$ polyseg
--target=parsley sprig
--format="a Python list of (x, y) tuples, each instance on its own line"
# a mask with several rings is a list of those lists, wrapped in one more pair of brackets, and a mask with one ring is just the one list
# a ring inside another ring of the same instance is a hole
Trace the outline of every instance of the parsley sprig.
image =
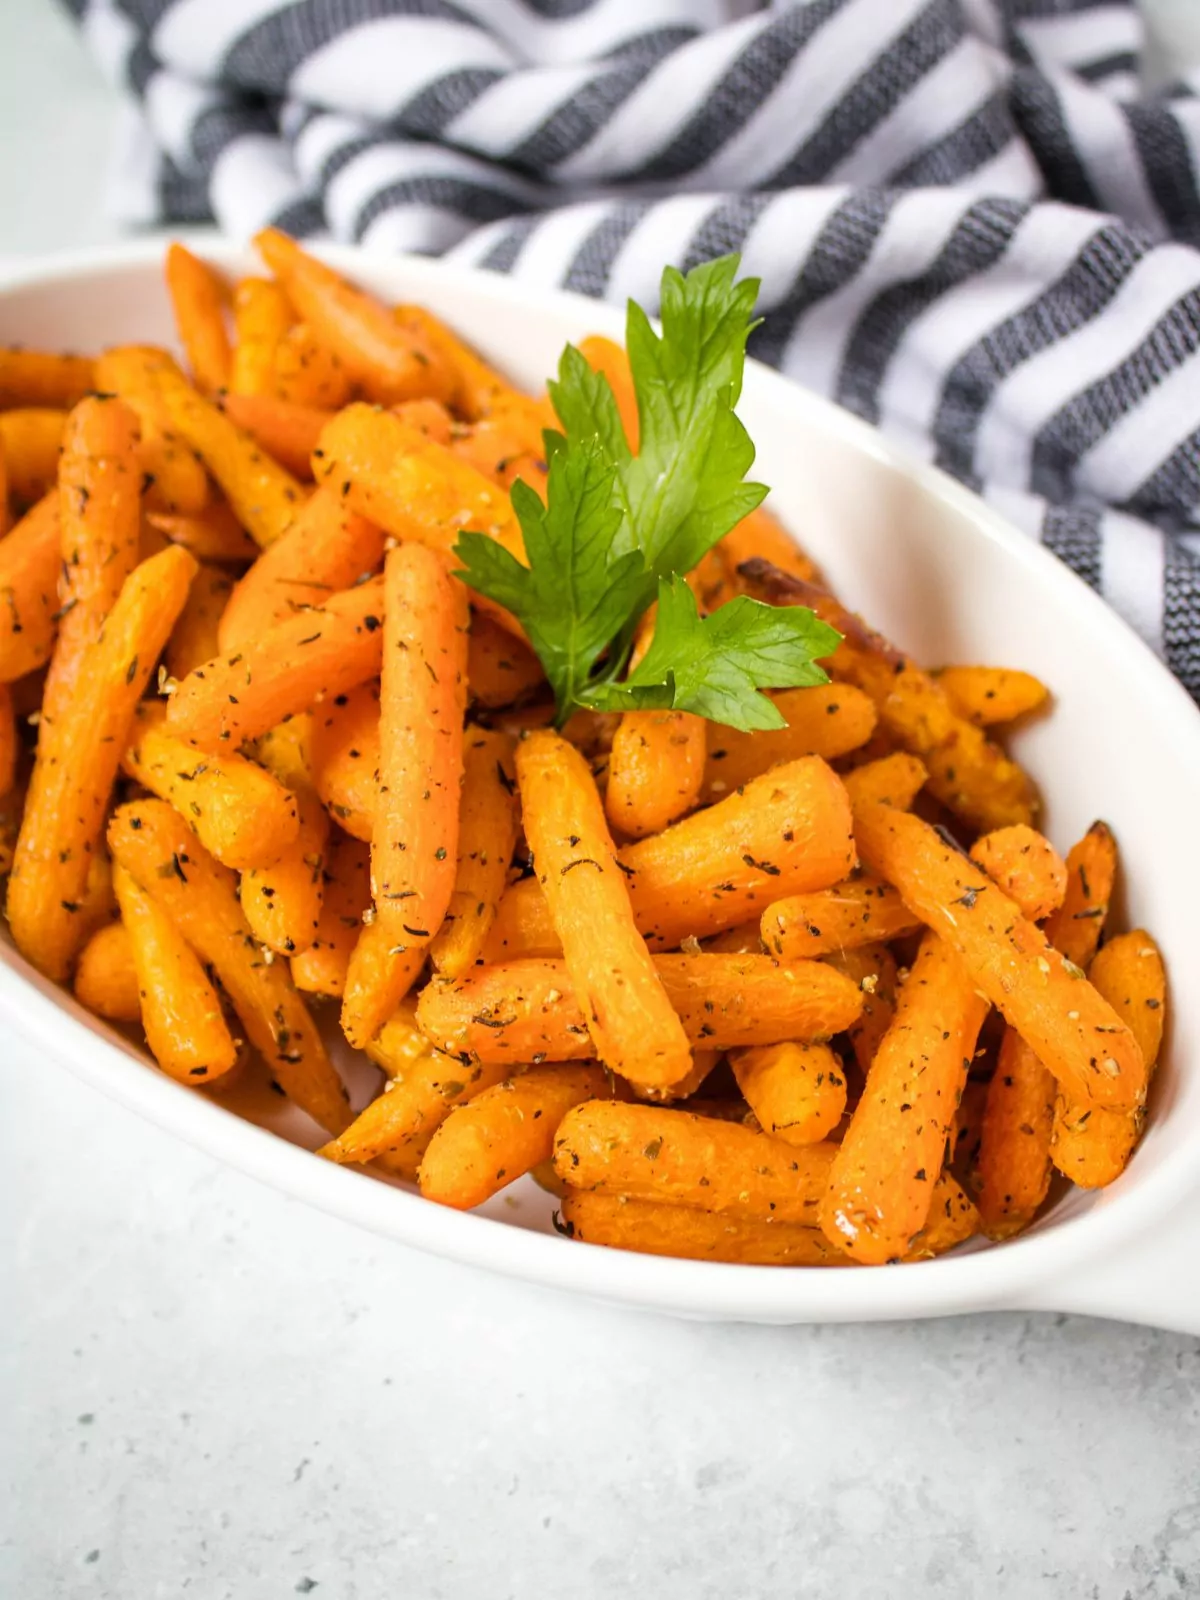
[[(715, 543), (764, 499), (766, 487), (746, 480), (755, 449), (736, 412), (758, 282), (737, 279), (738, 257), (730, 255), (682, 274), (670, 267), (662, 274), (661, 336), (638, 305), (629, 303), (626, 344), (639, 413), (640, 441), (636, 456), (629, 449), (611, 387), (574, 346), (567, 345), (549, 393), (562, 429), (545, 433), (549, 469), (546, 502), (519, 480), (511, 498), (525, 538), (527, 566), (483, 533), (463, 532), (456, 546), (466, 584), (511, 611), (525, 629), (554, 690), (560, 726), (578, 706), (601, 710), (681, 708), (745, 730), (781, 727), (784, 719), (762, 689), (823, 684), (828, 676), (817, 662), (835, 648), (841, 636), (804, 608), (774, 608), (741, 596), (702, 618), (685, 578)], [(653, 640), (638, 666), (627, 671), (638, 623), (657, 601)]]

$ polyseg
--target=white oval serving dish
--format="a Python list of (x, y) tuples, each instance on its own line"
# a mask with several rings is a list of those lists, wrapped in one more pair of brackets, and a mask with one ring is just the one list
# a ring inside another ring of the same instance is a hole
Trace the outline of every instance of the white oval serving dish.
[[(1055, 713), (1018, 735), (1015, 746), (1047, 797), (1046, 827), (1063, 849), (1099, 814), (1114, 827), (1124, 855), (1121, 922), (1151, 928), (1163, 947), (1173, 982), (1170, 1034), (1144, 1140), (1127, 1174), (1100, 1196), (1070, 1195), (1022, 1238), (1000, 1245), (977, 1245), (933, 1262), (876, 1270), (776, 1269), (667, 1260), (566, 1243), (550, 1229), (552, 1200), (526, 1180), (472, 1215), (447, 1211), (382, 1179), (314, 1159), (315, 1127), (272, 1097), (206, 1097), (167, 1080), (145, 1055), (29, 969), (6, 940), (0, 948), (0, 1014), (50, 1058), (162, 1127), (294, 1197), (419, 1249), (513, 1276), (631, 1305), (693, 1317), (780, 1323), (922, 1317), (989, 1308), (1078, 1310), (1200, 1333), (1200, 987), (1189, 980), (1199, 960), (1200, 713), (1149, 650), (1083, 583), (974, 496), (936, 471), (913, 464), (860, 421), (752, 363), (740, 409), (759, 450), (755, 474), (773, 487), (772, 506), (819, 560), (843, 598), (925, 662), (985, 662), (1026, 667), (1052, 685)], [(589, 332), (623, 333), (622, 313), (581, 297), (527, 289), (496, 276), (413, 259), (384, 260), (346, 249), (325, 252), (336, 267), (391, 299), (425, 302), (522, 384), (535, 389), (554, 368), (563, 343)], [(0, 341), (89, 350), (120, 341), (173, 342), (157, 241), (9, 266), (0, 275)], [(258, 268), (244, 249), (216, 242), (205, 253), (233, 274)]]

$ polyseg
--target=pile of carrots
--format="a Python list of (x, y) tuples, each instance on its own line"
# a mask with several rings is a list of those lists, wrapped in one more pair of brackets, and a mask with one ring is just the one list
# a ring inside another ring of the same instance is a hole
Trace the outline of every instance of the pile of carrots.
[[(167, 252), (167, 277), (187, 370), (162, 348), (124, 345), (90, 358), (0, 349), (0, 843), (12, 937), (24, 958), (101, 1016), (139, 1030), (164, 1073), (207, 1093), (261, 1070), (330, 1136), (320, 1155), (414, 1180), (432, 1201), (472, 1208), (528, 1172), (557, 1195), (560, 1230), (594, 1244), (715, 1260), (812, 1266), (923, 1259), (981, 1233), (1003, 1239), (1037, 1217), (1056, 1175), (1091, 1188), (1114, 1181), (1136, 1145), (1165, 1018), (1164, 963), (1143, 930), (1103, 937), (1117, 866), (1114, 837), (1098, 822), (1064, 859), (1036, 829), (1037, 793), (995, 731), (1043, 709), (1047, 690), (1027, 673), (974, 666), (928, 673), (843, 608), (778, 524), (760, 510), (728, 534), (689, 580), (706, 611), (737, 594), (810, 607), (842, 633), (828, 685), (778, 693), (786, 729), (742, 734), (681, 711), (576, 716), (558, 732), (540, 666), (511, 616), (462, 587), (451, 551), (461, 528), (483, 531), (523, 555), (508, 489), (519, 478), (544, 493), (548, 401), (521, 394), (424, 309), (384, 306), (273, 230), (256, 240), (270, 274), (230, 284), (178, 244)], [(381, 1093), (355, 1115), (313, 1013), (335, 1001), (344, 1037), (382, 1068)], [(623, 350), (594, 338), (580, 348), (611, 383), (634, 449), (638, 420)]]

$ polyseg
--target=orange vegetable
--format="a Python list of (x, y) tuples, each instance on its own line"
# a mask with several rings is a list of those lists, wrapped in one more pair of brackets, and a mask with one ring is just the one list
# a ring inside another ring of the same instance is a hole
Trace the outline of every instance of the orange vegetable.
[(368, 399), (386, 405), (425, 396), (449, 400), (455, 391), (455, 374), (441, 354), (413, 328), (402, 328), (388, 309), (370, 295), (352, 285), (276, 229), (266, 229), (255, 236), (254, 244), (282, 285), (298, 315), (309, 325), (317, 339), (336, 355), (352, 380), (360, 385)]
[(548, 473), (542, 436), (544, 421), (536, 404), (521, 397), (515, 404), (467, 427), (460, 427), (446, 440), (454, 454), (493, 482), (509, 490), (519, 478), (545, 499)]
[(821, 576), (818, 568), (770, 511), (760, 505), (726, 534), (717, 546), (731, 573), (735, 574), (742, 563), (754, 559), (767, 561), (782, 572), (806, 583), (821, 583)]
[(234, 872), (218, 864), (189, 833), (182, 819), (161, 800), (145, 800), (119, 807), (108, 824), (108, 842), (114, 858), (167, 915), (203, 963), (212, 969), (234, 1008), (249, 1039), (284, 1092), (323, 1127), (336, 1134), (350, 1122), (345, 1092), (283, 961), (265, 958), (252, 936), (238, 902)]
[(622, 1195), (568, 1191), (562, 1203), (560, 1231), (582, 1243), (666, 1257), (770, 1266), (809, 1267), (846, 1265), (845, 1257), (832, 1249), (814, 1226), (705, 1212), (685, 1206), (636, 1199)]
[(541, 1162), (551, 1159), (557, 1127), (570, 1108), (583, 1102), (612, 1097), (612, 1079), (598, 1064), (532, 1067), (516, 1077), (489, 1088), (454, 1109), (435, 1132), (421, 1162), (419, 1177), (421, 1193), (428, 1199), (462, 1210), (472, 1209)]
[(12, 691), (7, 684), (0, 683), (0, 800), (8, 796), (14, 787), (18, 754), (18, 740)]
[(902, 1259), (909, 1261), (927, 1259), (946, 1252), (980, 1232), (980, 1220), (976, 1206), (951, 1174), (943, 1172), (934, 1188), (932, 1201), (925, 1226), (917, 1235)]
[[(695, 954), (654, 956), (656, 976), (687, 1037), (700, 1048), (720, 1050), (794, 1040), (824, 1039), (852, 1024), (861, 1010), (861, 997), (854, 984), (822, 962), (781, 965), (762, 955)], [(472, 967), (457, 983), (434, 977), (418, 998), (418, 1020), (423, 1031), (443, 1050), (481, 1060), (533, 1061), (586, 1059), (591, 1054), (584, 1011), (564, 960), (530, 959), (505, 965)], [(623, 1075), (639, 1086), (652, 1080), (650, 1072), (634, 1061)]]
[(305, 480), (312, 478), (311, 459), (322, 432), (334, 415), (333, 411), (282, 400), (275, 395), (261, 394), (247, 395), (228, 393), (221, 397), (221, 406), (226, 415), (265, 452), (296, 479)]
[(506, 706), (520, 700), (546, 681), (540, 661), (529, 647), (485, 614), (472, 611), (468, 646), (468, 688), (471, 701), (490, 708)]
[(380, 692), (378, 682), (367, 682), (323, 702), (314, 713), (312, 741), (313, 782), (323, 802), (342, 828), (358, 840), (371, 841), (378, 795), (378, 775), (380, 758), (379, 711)]
[(337, 832), (330, 842), (325, 859), (323, 898), (314, 938), (309, 946), (293, 955), (291, 963), (292, 977), (297, 987), (303, 991), (340, 997), (344, 994), (347, 973), (352, 953), (362, 926), (362, 915), (371, 904), (368, 845)]
[(935, 674), (936, 680), (960, 715), (979, 726), (1010, 722), (1042, 708), (1049, 700), (1049, 690), (1037, 678), (1027, 672), (1004, 668), (960, 666), (944, 668)]
[(28, 505), (48, 492), (56, 481), (59, 453), (66, 421), (66, 411), (47, 408), (23, 408), (0, 413), (0, 444), (7, 464), (8, 494), (21, 504)]
[(299, 824), (297, 835), (275, 859), (263, 859), (243, 874), (240, 899), (252, 932), (263, 945), (282, 954), (293, 955), (308, 949), (317, 936), (322, 908), (324, 863), (330, 825), (328, 817), (314, 793), (306, 792), (296, 796)]
[(819, 755), (830, 761), (862, 745), (871, 736), (876, 720), (875, 707), (867, 695), (848, 684), (830, 684), (818, 687), (784, 690), (770, 696), (788, 724), (783, 730), (746, 733), (723, 727), (712, 728), (703, 793), (708, 800), (734, 790), (778, 764), (807, 755)]
[(144, 476), (144, 498), (147, 509), (173, 515), (198, 516), (210, 504), (211, 488), (205, 469), (194, 453), (174, 429), (162, 390), (163, 374), (169, 375), (166, 381), (183, 381), (177, 364), (166, 351), (153, 346), (117, 346), (103, 353), (96, 364), (96, 387), (102, 392), (116, 394), (137, 416), (141, 435), (139, 453)]
[(236, 1066), (238, 1054), (215, 991), (200, 961), (166, 910), (119, 865), (114, 872), (114, 884), (136, 976), (141, 1019), (149, 1048), (162, 1069), (176, 1080), (194, 1086), (215, 1081)]
[(897, 986), (897, 963), (885, 944), (868, 944), (827, 954), (823, 959), (858, 986), (863, 996), (863, 1007), (860, 1017), (847, 1029), (859, 1068), (866, 1074), (893, 1019)]
[(168, 247), (165, 268), (167, 286), (172, 302), (177, 330), (196, 384), (203, 392), (214, 393), (228, 385), (231, 371), (231, 351), (224, 319), (227, 289), (217, 272), (176, 241)]
[(1044, 836), (1024, 824), (993, 831), (981, 837), (971, 848), (970, 859), (1021, 906), (1026, 916), (1035, 921), (1042, 921), (1061, 906), (1066, 892), (1068, 874), (1066, 865)]
[(0, 409), (31, 406), (67, 409), (76, 404), (94, 387), (94, 362), (89, 358), (0, 345)]
[(308, 324), (300, 322), (288, 330), (276, 348), (273, 365), (273, 389), (278, 398), (288, 403), (336, 411), (351, 398), (354, 386), (349, 374), (335, 352), (320, 340)]
[(879, 1264), (902, 1257), (925, 1226), (967, 1074), (989, 1004), (975, 990), (953, 948), (929, 932), (924, 937), (912, 972), (900, 989), (894, 1019), (875, 1052), (863, 1092), (835, 1158), (821, 1212), (821, 1227), (828, 1240), (862, 1263)]
[(692, 1206), (706, 1211), (813, 1226), (836, 1146), (825, 1143), (796, 1148), (740, 1125), (674, 1108), (613, 1101), (590, 1101), (566, 1113), (555, 1139), (554, 1171), (573, 1188)]
[(424, 308), (409, 303), (394, 307), (393, 315), (401, 328), (417, 332), (427, 344), (438, 351), (446, 365), (453, 370), (456, 380), (451, 398), (457, 411), (471, 421), (490, 416), (498, 409), (505, 409), (521, 402), (532, 405), (441, 320)]
[(382, 653), (382, 582), (376, 579), (331, 597), (324, 607), (307, 610), (274, 624), (232, 655), (220, 657), (193, 672), (179, 685), (168, 706), (169, 731), (203, 749), (215, 750), (257, 737), (293, 714), (354, 687), (379, 673)]
[(425, 944), (396, 944), (393, 934), (378, 921), (373, 906), (366, 914), (347, 967), (340, 1016), (342, 1031), (355, 1048), (366, 1049), (408, 993), (425, 965), (427, 950)]
[[(1094, 958), (1089, 969), (1089, 979), (1129, 1027), (1136, 1039), (1151, 1074), (1157, 1062), (1165, 1022), (1166, 980), (1162, 958), (1152, 938), (1142, 929), (1110, 939)], [(1075, 1105), (1060, 1096), (1055, 1114), (1051, 1147), (1053, 1164), (1075, 1183), (1085, 1188), (1100, 1188), (1114, 1181), (1124, 1170), (1141, 1134), (1145, 1110), (1114, 1111), (1099, 1107)]]
[(623, 715), (610, 752), (605, 805), (607, 816), (614, 829), (634, 839), (659, 832), (694, 807), (700, 795), (705, 775), (705, 753), (709, 739), (705, 718), (681, 711), (631, 712)]
[(839, 1058), (826, 1044), (786, 1041), (775, 1044), (731, 1051), (730, 1064), (738, 1084), (764, 1132), (789, 1144), (810, 1145), (825, 1139), (837, 1126), (846, 1108), (846, 1078)]
[(181, 680), (219, 653), (219, 626), (234, 587), (234, 581), (227, 571), (216, 565), (202, 563), (192, 584), (186, 604), (166, 647), (165, 664), (171, 678)]
[(98, 929), (87, 942), (80, 953), (74, 979), (74, 992), (80, 1003), (95, 1014), (110, 1020), (122, 1022), (138, 1022), (142, 1018), (138, 982), (129, 935), (122, 922), (112, 922)]
[(347, 589), (376, 569), (384, 556), (384, 537), (379, 529), (348, 509), (344, 502), (329, 488), (317, 489), (283, 536), (262, 553), (238, 583), (222, 619), (220, 649), (228, 653), (260, 636), (265, 629), (309, 607), (322, 607), (334, 593)]
[(846, 951), (861, 945), (883, 943), (917, 930), (920, 920), (908, 909), (898, 891), (868, 872), (860, 872), (829, 889), (790, 897), (770, 905), (762, 915), (761, 934), (765, 947), (783, 959), (813, 958), (824, 953)]
[(594, 780), (584, 758), (565, 739), (547, 729), (533, 732), (517, 749), (516, 763), (524, 826), (573, 986), (581, 1001), (584, 1019), (600, 1060), (634, 1082), (668, 1086), (684, 1077), (692, 1064), (689, 1045), (634, 920), (629, 891), (617, 861)]
[(1134, 1036), (1074, 966), (1051, 948), (1042, 932), (1022, 915), (1018, 907), (928, 825), (912, 815), (881, 806), (863, 807), (855, 815), (855, 834), (865, 864), (898, 887), (908, 907), (960, 953), (971, 978), (1052, 1071), (1071, 1096), (1120, 1109), (1132, 1109), (1144, 1100), (1147, 1070)]
[(862, 804), (877, 803), (892, 805), (901, 810), (908, 810), (925, 783), (928, 775), (924, 764), (915, 757), (902, 752), (897, 752), (866, 763), (841, 775), (853, 809)]
[(9, 476), (5, 444), (2, 435), (0, 435), (0, 538), (7, 534), (11, 526)]
[(73, 692), (62, 703), (52, 729), (42, 730), (9, 885), (7, 911), (14, 941), (29, 961), (48, 976), (63, 980), (84, 938), (77, 919), (85, 898), (92, 859), (101, 846), (110, 793), (140, 699), (159, 654), (184, 603), (196, 563), (183, 550), (171, 549), (138, 566), (125, 582), (98, 638), (91, 644), (79, 668)]
[(465, 733), (455, 884), (444, 919), (430, 946), (433, 968), (446, 977), (458, 978), (476, 961), (495, 917), (496, 908), (504, 888), (517, 837), (518, 826), (512, 739), (504, 734), (471, 726)]
[(0, 682), (11, 682), (47, 664), (52, 653), (58, 618), (57, 583), (61, 566), (61, 546), (58, 492), (54, 489), (33, 507), (0, 542)]
[(228, 387), (231, 394), (255, 396), (270, 392), (274, 383), (276, 354), (280, 343), (288, 333), (293, 321), (290, 304), (280, 287), (273, 280), (250, 276), (235, 284), (233, 296), (233, 314), (236, 341), (233, 352)]
[(201, 512), (190, 515), (147, 512), (145, 519), (146, 527), (158, 540), (155, 548), (145, 553), (155, 553), (166, 544), (178, 544), (189, 550), (197, 560), (220, 563), (244, 563), (254, 560), (260, 549), (245, 531), (227, 502), (222, 499), (215, 500)]

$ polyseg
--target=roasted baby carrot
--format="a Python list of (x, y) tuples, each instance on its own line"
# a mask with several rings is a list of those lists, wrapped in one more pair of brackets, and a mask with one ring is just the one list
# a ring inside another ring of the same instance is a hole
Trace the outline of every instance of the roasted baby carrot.
[(488, 708), (507, 706), (522, 699), (546, 681), (540, 661), (526, 644), (485, 614), (472, 611), (468, 646), (468, 690), (471, 701)]
[(679, 1109), (611, 1101), (591, 1101), (566, 1113), (555, 1138), (555, 1172), (576, 1190), (589, 1190), (686, 1205), (737, 1216), (814, 1225), (835, 1147), (827, 1142), (803, 1147), (791, 1146), (745, 1127)]
[(945, 1170), (934, 1187), (931, 1205), (925, 1225), (912, 1242), (902, 1259), (909, 1261), (928, 1259), (952, 1249), (980, 1232), (980, 1221), (977, 1208), (955, 1178)]
[(0, 409), (31, 406), (67, 409), (76, 404), (94, 387), (95, 366), (91, 358), (0, 345)]
[(924, 764), (915, 757), (903, 752), (896, 752), (862, 764), (841, 776), (853, 809), (861, 804), (876, 803), (892, 805), (902, 810), (908, 810), (925, 783), (928, 775)]
[(829, 684), (818, 687), (784, 690), (770, 697), (788, 725), (783, 729), (748, 733), (725, 727), (714, 727), (709, 745), (703, 792), (708, 800), (736, 789), (777, 765), (806, 755), (818, 755), (830, 761), (863, 745), (873, 732), (876, 719), (875, 706), (867, 695), (848, 684)]
[(1044, 935), (1020, 913), (1018, 907), (929, 825), (913, 815), (873, 805), (855, 812), (855, 835), (865, 864), (899, 889), (908, 907), (959, 952), (973, 981), (1025, 1039), (1072, 1097), (1119, 1109), (1132, 1109), (1143, 1102), (1147, 1070), (1134, 1036), (1075, 966), (1050, 947)]
[(277, 230), (268, 228), (255, 236), (255, 246), (282, 285), (296, 312), (312, 329), (317, 338), (335, 354), (354, 382), (358, 383), (369, 400), (387, 405), (427, 395), (447, 401), (454, 395), (455, 373), (441, 354), (415, 328), (402, 328), (388, 308), (338, 275)]
[(337, 410), (350, 399), (355, 388), (349, 373), (333, 350), (323, 343), (308, 323), (297, 323), (281, 338), (274, 355), (272, 378), (273, 393), (286, 403), (330, 410)]
[(267, 394), (249, 395), (228, 393), (220, 397), (221, 410), (264, 451), (297, 480), (304, 481), (312, 478), (312, 456), (322, 432), (335, 414), (330, 410), (302, 405)]
[(330, 825), (328, 816), (313, 792), (296, 795), (299, 827), (296, 836), (274, 860), (262, 859), (242, 875), (241, 902), (253, 934), (265, 946), (281, 954), (294, 955), (307, 949), (317, 937), (322, 906), (324, 864)]
[(755, 559), (769, 563), (784, 573), (807, 583), (821, 583), (821, 576), (817, 567), (772, 513), (763, 506), (759, 506), (724, 536), (716, 548), (735, 577), (742, 563)]
[(582, 1006), (585, 1021), (600, 1060), (634, 1082), (664, 1087), (684, 1077), (692, 1064), (688, 1042), (637, 927), (624, 875), (617, 861), (594, 780), (584, 759), (565, 738), (546, 729), (532, 733), (518, 748), (516, 762), (524, 827), (535, 860), (535, 869), (563, 949), (566, 968)]
[(3, 451), (7, 468), (8, 493), (20, 506), (28, 506), (48, 492), (56, 481), (60, 448), (67, 417), (66, 411), (48, 408), (22, 408), (0, 413), (0, 447)]
[(847, 1030), (858, 1065), (864, 1075), (869, 1069), (879, 1045), (891, 1024), (894, 1014), (897, 985), (897, 963), (885, 944), (870, 944), (827, 954), (823, 959), (857, 985), (863, 997), (863, 1008), (859, 1017)]
[(299, 823), (296, 799), (268, 771), (234, 751), (203, 755), (171, 733), (166, 724), (166, 707), (159, 702), (138, 706), (121, 764), (124, 771), (152, 793), (171, 804), (203, 845), (219, 862), (240, 872), (276, 859), (297, 838)]
[(1033, 921), (1042, 921), (1061, 907), (1066, 891), (1068, 874), (1066, 865), (1045, 837), (1027, 825), (1019, 824), (981, 836), (970, 849), (970, 857), (997, 885), (1021, 905), (1025, 915)]
[(177, 682), (216, 656), (220, 651), (219, 624), (234, 587), (234, 580), (223, 567), (202, 562), (190, 588), (187, 602), (166, 647), (165, 662), (169, 676)]
[(138, 981), (129, 934), (122, 922), (111, 922), (100, 928), (90, 938), (81, 951), (74, 976), (74, 992), (80, 1003), (95, 1014), (114, 1021), (137, 1022), (142, 1017)]
[(661, 831), (694, 807), (700, 795), (705, 778), (705, 754), (708, 742), (706, 719), (681, 710), (625, 713), (614, 739), (609, 757), (605, 809), (612, 828), (630, 838), (641, 838)]
[(44, 666), (52, 655), (58, 619), (57, 583), (62, 563), (58, 489), (48, 492), (0, 542), (0, 681), (12, 682)]
[(349, 963), (362, 926), (362, 916), (371, 904), (369, 872), (369, 845), (340, 832), (332, 838), (326, 852), (321, 910), (312, 944), (292, 956), (291, 969), (294, 983), (301, 990), (340, 998), (344, 992)]
[[(1151, 1074), (1157, 1062), (1165, 1022), (1166, 980), (1162, 957), (1152, 938), (1142, 929), (1110, 939), (1094, 958), (1088, 970), (1089, 979), (1133, 1031)], [(1114, 1181), (1123, 1172), (1142, 1130), (1144, 1108), (1121, 1112), (1099, 1107), (1073, 1105), (1061, 1097), (1055, 1111), (1051, 1148), (1053, 1164), (1066, 1176), (1083, 1188), (1100, 1188)]]
[(314, 787), (338, 824), (355, 838), (370, 843), (377, 803), (380, 750), (379, 723), (379, 683), (372, 680), (322, 702), (313, 712), (311, 753)]
[(582, 1243), (665, 1257), (782, 1267), (817, 1267), (846, 1265), (846, 1257), (831, 1247), (815, 1226), (706, 1212), (682, 1205), (660, 1203), (616, 1194), (567, 1191), (560, 1209), (559, 1232)]
[(912, 972), (900, 988), (894, 1019), (876, 1050), (863, 1091), (834, 1161), (820, 1219), (825, 1237), (862, 1263), (879, 1264), (903, 1257), (926, 1223), (960, 1098), (988, 1004), (976, 991), (955, 951), (933, 933), (925, 933)]
[(464, 737), (463, 772), (454, 888), (443, 921), (429, 948), (434, 969), (444, 976), (458, 978), (476, 961), (490, 930), (506, 880), (517, 838), (518, 822), (512, 738), (504, 733), (469, 726)]
[(151, 346), (115, 346), (100, 357), (96, 367), (96, 386), (100, 391), (117, 395), (137, 416), (141, 434), (139, 452), (144, 478), (144, 496), (147, 509), (174, 515), (194, 516), (204, 511), (213, 494), (205, 469), (191, 448), (174, 429), (162, 389), (163, 373), (183, 380), (177, 365), (167, 351)]
[(344, 1090), (300, 997), (291, 982), (285, 961), (265, 958), (252, 936), (238, 902), (236, 875), (216, 862), (190, 834), (183, 821), (166, 803), (153, 799), (130, 803), (116, 810), (108, 826), (108, 840), (114, 859), (165, 912), (206, 967), (212, 969), (236, 1011), (247, 1036), (284, 1092), (318, 1123), (336, 1135), (350, 1121)]
[(1049, 691), (1041, 681), (1027, 672), (1005, 668), (956, 666), (945, 668), (933, 675), (959, 713), (980, 727), (1009, 722), (1044, 707), (1049, 697)]
[(397, 944), (392, 933), (376, 920), (374, 906), (367, 911), (347, 967), (340, 1016), (342, 1031), (355, 1048), (366, 1049), (410, 990), (425, 966), (428, 947), (408, 940)]
[(292, 324), (293, 317), (290, 303), (278, 284), (269, 279), (251, 276), (241, 280), (235, 285), (232, 299), (235, 336), (228, 386), (231, 394), (255, 396), (270, 392), (274, 384), (276, 351)]
[(85, 901), (91, 863), (101, 844), (110, 793), (142, 693), (184, 601), (196, 564), (186, 552), (173, 548), (139, 565), (125, 582), (97, 640), (88, 648), (72, 693), (60, 707), (50, 737), (41, 736), (8, 889), (7, 911), (15, 943), (25, 956), (46, 975), (63, 979), (83, 941), (77, 915)]
[(761, 934), (765, 947), (783, 959), (811, 958), (830, 952), (841, 952), (860, 945), (884, 942), (917, 930), (921, 920), (908, 908), (897, 890), (872, 874), (862, 871), (827, 890), (787, 897), (770, 905), (762, 915)]
[(473, 1208), (553, 1154), (555, 1134), (562, 1119), (573, 1105), (613, 1097), (613, 1078), (598, 1064), (556, 1065), (537, 1066), (480, 1093), (453, 1109), (435, 1132), (420, 1164), (419, 1181), (422, 1195), (441, 1204), (464, 1210)]
[(489, 416), (498, 410), (524, 401), (532, 410), (534, 404), (521, 394), (443, 322), (424, 307), (402, 303), (394, 308), (393, 315), (401, 327), (418, 331), (426, 342), (438, 351), (454, 373), (456, 380), (451, 398), (457, 412), (471, 422)]
[(847, 1094), (845, 1074), (839, 1057), (825, 1044), (786, 1041), (775, 1044), (731, 1051), (729, 1060), (737, 1083), (764, 1132), (789, 1144), (806, 1145), (820, 1142), (834, 1130), (845, 1111)]
[[(823, 963), (778, 964), (764, 955), (655, 955), (655, 974), (687, 1037), (699, 1048), (721, 1050), (795, 1040), (825, 1039), (851, 1025), (861, 1012), (861, 994), (850, 980)], [(435, 977), (421, 993), (418, 1004), (419, 1026), (441, 1049), (475, 1059), (526, 1062), (585, 1059), (590, 1053), (586, 1014), (563, 960), (548, 958), (472, 968), (457, 983)], [(624, 1075), (640, 1087), (650, 1080), (650, 1072), (634, 1064)]]
[(354, 687), (379, 673), (382, 654), (382, 581), (377, 578), (331, 597), (324, 607), (308, 609), (274, 624), (234, 654), (220, 657), (191, 673), (179, 686), (169, 702), (168, 725), (172, 732), (203, 749), (219, 750), (259, 736), (288, 717)]
[(119, 864), (114, 870), (114, 884), (137, 980), (141, 1020), (151, 1052), (164, 1072), (179, 1081), (194, 1086), (215, 1081), (236, 1066), (238, 1055), (216, 992), (197, 955), (165, 909)]
[(176, 241), (169, 246), (166, 257), (165, 273), (178, 333), (196, 384), (203, 392), (214, 393), (228, 385), (231, 366), (231, 351), (224, 318), (227, 288), (217, 272)]
[(196, 514), (180, 514), (146, 511), (146, 528), (156, 541), (153, 548), (145, 550), (146, 554), (156, 553), (167, 544), (178, 544), (187, 549), (200, 561), (243, 565), (255, 559), (260, 548), (247, 533), (226, 501), (218, 497)]

